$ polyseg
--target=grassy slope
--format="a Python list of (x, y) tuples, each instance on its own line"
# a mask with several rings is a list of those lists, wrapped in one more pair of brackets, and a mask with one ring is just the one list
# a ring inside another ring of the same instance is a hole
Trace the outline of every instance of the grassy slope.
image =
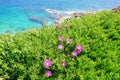
[[(87, 15), (82, 18), (83, 19), (73, 19), (69, 22), (64, 22), (58, 29), (54, 26), (50, 28), (45, 26), (39, 30), (35, 30), (27, 31), (23, 33), (19, 33), (14, 35), (0, 35), (0, 77), (4, 77), (4, 78), (14, 80), (18, 78), (18, 79), (23, 80), (21, 79), (32, 80), (38, 79), (45, 80), (55, 80), (53, 79), (60, 80), (91, 80), (116, 80), (120, 79), (120, 14), (118, 13), (106, 12), (102, 12), (94, 15)], [(50, 78), (46, 77), (45, 77), (44, 73), (46, 69), (44, 68), (43, 63), (45, 59), (50, 59), (54, 65), (49, 69), (52, 70), (53, 74)], [(84, 45), (85, 49), (80, 55), (76, 57), (72, 57), (71, 54), (77, 44)], [(59, 36), (64, 36), (65, 39), (69, 38), (72, 39), (72, 44), (68, 45), (65, 42), (61, 43), (57, 40)], [(65, 47), (65, 49), (61, 51), (58, 50), (57, 47), (58, 44), (63, 44)], [(67, 62), (67, 67), (65, 68), (64, 69), (61, 65), (62, 60)], [(66, 23), (70, 25), (70, 29), (66, 29), (65, 26)], [(59, 29), (62, 29), (62, 32), (59, 32)], [(74, 58), (74, 60), (71, 59)]]

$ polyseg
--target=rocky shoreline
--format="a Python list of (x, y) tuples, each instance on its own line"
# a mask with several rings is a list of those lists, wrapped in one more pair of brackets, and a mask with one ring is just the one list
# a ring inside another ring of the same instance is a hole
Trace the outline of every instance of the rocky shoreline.
[[(66, 20), (70, 20), (71, 16), (73, 18), (80, 18), (85, 15), (88, 14), (95, 14), (96, 12), (107, 11), (109, 10), (101, 10), (87, 11), (69, 11), (71, 10), (65, 11), (60, 10), (62, 11), (59, 10), (47, 9), (45, 11), (49, 13), (51, 15), (48, 17), (55, 20), (55, 23), (62, 23)], [(33, 21), (34, 22), (41, 23), (42, 25), (47, 24), (47, 21), (41, 18), (34, 16), (29, 16), (29, 20)], [(120, 10), (120, 6), (118, 6), (114, 8), (111, 10), (114, 12), (119, 12)]]
[(56, 21), (56, 23), (61, 23), (65, 21), (63, 20), (68, 20), (72, 17), (79, 18), (87, 14), (95, 14), (96, 12), (103, 11), (101, 10), (87, 11), (76, 11), (68, 10), (64, 11), (60, 10), (46, 9), (45, 11), (49, 13), (51, 17), (55, 19)]
[(74, 18), (80, 18), (85, 15), (88, 14), (95, 14), (97, 12), (104, 11), (102, 10), (98, 10), (94, 11), (87, 11), (75, 12), (71, 12), (71, 14), (65, 15), (59, 17), (59, 15), (56, 22), (59, 23), (61, 23), (65, 21), (63, 20), (68, 20), (73, 17)]
[[(109, 10), (96, 10), (94, 11), (73, 11), (66, 15), (58, 16), (57, 21), (55, 22), (60, 23), (64, 22), (64, 20), (69, 20), (71, 17), (76, 18), (80, 18), (85, 15), (88, 14), (95, 14), (96, 12), (107, 11)], [(111, 10), (111, 11), (116, 12), (120, 12), (120, 5), (116, 7)]]

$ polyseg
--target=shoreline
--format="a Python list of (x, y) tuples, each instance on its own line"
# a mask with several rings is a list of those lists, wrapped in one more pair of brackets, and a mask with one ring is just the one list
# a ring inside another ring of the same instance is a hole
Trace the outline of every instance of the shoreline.
[[(115, 7), (114, 8), (109, 10), (110, 9), (103, 9), (90, 11), (72, 11), (68, 13), (70, 14), (66, 15), (61, 16), (63, 17), (58, 18), (57, 23), (62, 23), (66, 20), (72, 18), (70, 17), (76, 18), (80, 18), (85, 15), (88, 14), (95, 14), (96, 12), (107, 11), (120, 12), (120, 5), (119, 5)], [(65, 13), (65, 12), (64, 11), (64, 13)]]
[[(78, 11), (70, 12), (69, 14), (63, 15), (61, 16), (60, 14), (56, 20), (56, 23), (62, 23), (66, 20), (69, 20), (71, 18), (80, 18), (85, 15), (88, 14), (95, 14), (97, 12), (106, 11), (108, 10), (96, 10), (92, 11)], [(67, 12), (62, 12), (65, 13)]]
[(44, 10), (49, 13), (51, 17), (55, 19), (55, 23), (63, 23), (65, 19), (66, 20), (70, 20), (71, 17), (76, 18), (80, 18), (85, 15), (88, 14), (95, 14), (96, 12), (107, 11), (108, 11), (108, 9), (104, 9), (94, 10), (83, 11), (79, 10), (59, 10), (49, 9)]

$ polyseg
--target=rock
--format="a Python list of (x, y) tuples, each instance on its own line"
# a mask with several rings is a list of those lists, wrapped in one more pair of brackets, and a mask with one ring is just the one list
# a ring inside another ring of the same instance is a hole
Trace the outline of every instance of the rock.
[(82, 13), (73, 13), (73, 17), (78, 18), (80, 18), (86, 14)]
[(12, 31), (11, 30), (7, 30), (7, 31), (4, 32), (6, 33), (12, 33)]
[(41, 23), (43, 25), (47, 22), (41, 18), (34, 16), (30, 16), (29, 19), (30, 20), (34, 22)]
[(115, 12), (120, 12), (120, 5), (116, 7), (111, 10)]
[(74, 13), (72, 12), (69, 13), (71, 14), (59, 16), (57, 14), (58, 20), (56, 17), (57, 21), (55, 22), (60, 23), (64, 22), (64, 20), (69, 21), (70, 21), (71, 16), (72, 17), (76, 18), (80, 18), (84, 16), (84, 15), (91, 14), (95, 14), (96, 12), (100, 12), (102, 10), (97, 10), (99, 11), (83, 11), (79, 12), (77, 11), (75, 12), (74, 10)]
[(64, 16), (60, 18), (57, 20), (57, 23), (63, 23), (64, 21), (65, 20), (70, 21), (71, 16)]
[(70, 21), (70, 18), (67, 18), (66, 21)]

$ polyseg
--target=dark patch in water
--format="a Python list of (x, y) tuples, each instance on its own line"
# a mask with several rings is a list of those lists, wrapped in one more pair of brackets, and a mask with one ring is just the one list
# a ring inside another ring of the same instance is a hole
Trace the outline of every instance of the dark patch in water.
[(7, 31), (4, 32), (6, 33), (12, 33), (12, 31), (11, 30), (7, 30)]
[(34, 22), (36, 22), (42, 24), (42, 25), (46, 23), (47, 22), (43, 19), (35, 16), (30, 16), (29, 19), (30, 20)]
[(17, 31), (24, 31), (26, 29), (24, 28), (18, 27), (14, 30)]

